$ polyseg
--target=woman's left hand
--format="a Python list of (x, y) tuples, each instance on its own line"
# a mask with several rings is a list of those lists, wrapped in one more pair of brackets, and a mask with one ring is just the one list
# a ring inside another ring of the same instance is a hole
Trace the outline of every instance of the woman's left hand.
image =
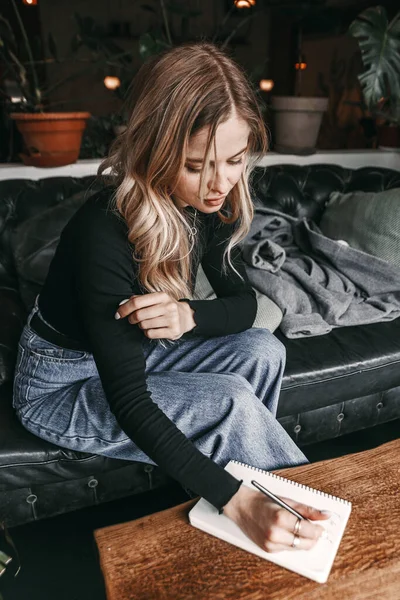
[(179, 302), (172, 298), (168, 294), (161, 292), (156, 292), (143, 295), (135, 295), (124, 301), (119, 306), (114, 318), (118, 319), (127, 317), (130, 324), (136, 324), (143, 330), (145, 335), (151, 339), (167, 339), (174, 340), (178, 339), (185, 333), (193, 329), (196, 325), (193, 317), (194, 311), (187, 302)]

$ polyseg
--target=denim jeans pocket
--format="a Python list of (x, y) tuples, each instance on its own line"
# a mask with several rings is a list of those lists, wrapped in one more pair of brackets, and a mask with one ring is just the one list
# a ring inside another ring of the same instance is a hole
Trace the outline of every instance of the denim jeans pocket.
[(20, 340), (17, 364), (14, 381), (14, 407), (22, 420), (26, 411), (33, 410), (34, 404), (39, 411), (39, 406), (47, 399), (51, 399), (65, 388), (66, 390), (77, 382), (96, 375), (97, 371), (92, 355), (84, 351), (66, 349), (49, 342), (36, 334), (29, 326), (25, 326)]

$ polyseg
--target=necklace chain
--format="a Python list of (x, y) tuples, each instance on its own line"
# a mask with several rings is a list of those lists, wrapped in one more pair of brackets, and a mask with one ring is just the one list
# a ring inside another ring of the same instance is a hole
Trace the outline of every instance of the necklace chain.
[(194, 215), (192, 226), (189, 231), (190, 242), (193, 243), (194, 239), (198, 232), (196, 225), (197, 209), (193, 209), (195, 210)]

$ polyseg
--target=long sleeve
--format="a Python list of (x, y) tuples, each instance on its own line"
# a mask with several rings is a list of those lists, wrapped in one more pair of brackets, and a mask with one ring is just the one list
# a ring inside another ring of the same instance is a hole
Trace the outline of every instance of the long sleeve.
[(75, 271), (75, 295), (78, 300), (77, 310), (88, 346), (93, 354), (108, 402), (120, 426), (134, 443), (168, 474), (184, 486), (205, 498), (218, 508), (223, 507), (237, 490), (240, 483), (197, 449), (170, 420), (152, 400), (146, 384), (145, 361), (141, 345), (143, 333), (138, 326), (131, 326), (126, 319), (114, 320), (117, 305), (124, 299), (135, 293), (140, 293), (133, 264), (132, 250), (127, 239), (126, 225), (113, 214), (90, 203), (70, 222), (64, 236), (63, 244), (73, 248), (73, 267)]
[(218, 336), (241, 332), (253, 326), (257, 311), (257, 302), (255, 293), (249, 282), (241, 256), (240, 249), (236, 245), (231, 254), (231, 260), (237, 273), (228, 264), (225, 273), (223, 269), (223, 257), (225, 249), (233, 232), (233, 226), (221, 222), (215, 213), (211, 218), (211, 223), (208, 227), (208, 233), (206, 241), (206, 247), (201, 263), (205, 273), (218, 298), (211, 300), (190, 300), (189, 304), (194, 311), (194, 318), (196, 326), (192, 333), (197, 335), (212, 336)]

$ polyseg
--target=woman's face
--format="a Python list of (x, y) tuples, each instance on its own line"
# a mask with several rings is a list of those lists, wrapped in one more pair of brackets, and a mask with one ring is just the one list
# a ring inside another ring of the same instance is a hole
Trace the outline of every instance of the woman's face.
[[(209, 164), (204, 166), (204, 160), (209, 130), (208, 125), (190, 138), (185, 166), (179, 176), (173, 195), (177, 205), (183, 207), (189, 205), (205, 213), (213, 213), (221, 209), (226, 197), (239, 180), (243, 172), (250, 131), (249, 127), (244, 120), (234, 115), (217, 127), (215, 141), (212, 147)], [(205, 166), (205, 179), (206, 189), (204, 198), (200, 198), (200, 184), (202, 167)]]

